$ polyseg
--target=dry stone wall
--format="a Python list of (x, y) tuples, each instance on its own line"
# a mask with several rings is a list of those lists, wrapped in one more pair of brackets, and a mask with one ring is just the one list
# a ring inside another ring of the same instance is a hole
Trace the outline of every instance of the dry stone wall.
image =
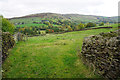
[(119, 38), (118, 33), (120, 30), (118, 30), (118, 31), (106, 33), (100, 33), (99, 35), (93, 36), (95, 35), (88, 37), (87, 36), (84, 40), (81, 53), (82, 59), (84, 63), (85, 64), (89, 66), (90, 67), (91, 65), (91, 70), (92, 68), (94, 72), (100, 75), (105, 78), (116, 78), (120, 77), (120, 36)]
[(2, 61), (4, 61), (8, 55), (8, 51), (9, 49), (14, 47), (15, 42), (13, 36), (8, 32), (3, 32), (2, 35)]
[(15, 34), (14, 33), (13, 37), (16, 43), (18, 43), (18, 41), (24, 41), (28, 40), (28, 36), (23, 34), (19, 32)]

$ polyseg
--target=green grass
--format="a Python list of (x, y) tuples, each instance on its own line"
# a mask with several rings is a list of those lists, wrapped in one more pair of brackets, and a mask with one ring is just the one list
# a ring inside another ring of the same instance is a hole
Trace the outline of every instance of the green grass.
[(48, 26), (44, 24), (38, 24), (30, 23), (32, 24), (28, 24), (16, 25), (16, 27), (26, 27), (37, 26), (37, 27), (45, 25), (43, 26)]
[[(49, 25), (44, 24), (37, 24), (33, 23), (34, 21), (37, 22), (41, 22), (41, 20), (47, 20), (45, 19), (50, 20), (48, 19), (50, 18), (45, 18), (35, 17), (31, 17), (29, 18), (25, 18), (13, 19), (9, 21), (14, 24), (17, 23), (21, 22), (20, 23), (24, 22), (26, 24), (16, 25), (14, 26), (19, 27), (25, 27), (38, 26), (36, 27), (43, 26), (44, 25), (45, 27)], [(55, 22), (57, 22), (57, 19), (50, 19), (51, 20)], [(57, 25), (53, 24), (53, 26), (58, 26), (59, 27), (61, 25)]]
[[(29, 27), (33, 26), (36, 27), (34, 26), (40, 27), (38, 26), (43, 26), (47, 27), (49, 25), (44, 24), (40, 24), (30, 23), (28, 24), (26, 24), (16, 25), (16, 27)], [(54, 25), (53, 23), (53, 26), (55, 26), (59, 27), (61, 25)]]
[(99, 29), (82, 31), (70, 32), (62, 34), (47, 34), (46, 36), (30, 37), (29, 36), (29, 40), (25, 42), (20, 42), (11, 50), (10, 51), (9, 57), (6, 60), (3, 65), (3, 69), (4, 73), (3, 72), (3, 77), (8, 78), (92, 78), (99, 77), (98, 75), (94, 75), (92, 71), (82, 63), (81, 59), (77, 56), (79, 48), (81, 52), (83, 39), (88, 36), (91, 35), (96, 35), (100, 33), (101, 32), (106, 32), (113, 31), (117, 29), (115, 26), (114, 28), (110, 29)]

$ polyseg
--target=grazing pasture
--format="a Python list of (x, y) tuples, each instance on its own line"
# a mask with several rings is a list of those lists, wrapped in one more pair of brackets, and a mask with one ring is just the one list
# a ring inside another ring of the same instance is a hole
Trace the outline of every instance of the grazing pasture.
[(9, 51), (10, 55), (9, 56), (3, 64), (3, 77), (6, 78), (96, 78), (101, 77), (93, 73), (92, 70), (91, 70), (86, 66), (84, 65), (78, 55), (80, 53), (82, 46), (83, 38), (92, 35), (96, 35), (102, 32), (107, 32), (117, 30), (117, 26), (115, 25), (111, 25), (114, 27), (110, 29), (96, 29), (92, 30), (80, 31), (70, 32), (62, 34), (48, 34), (44, 36), (29, 37), (28, 41), (23, 42), (19, 42), (13, 49)]

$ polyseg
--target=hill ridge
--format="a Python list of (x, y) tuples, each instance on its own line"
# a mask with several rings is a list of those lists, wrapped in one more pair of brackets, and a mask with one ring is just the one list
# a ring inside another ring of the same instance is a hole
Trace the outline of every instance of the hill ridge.
[(49, 20), (54, 22), (58, 22), (59, 20), (63, 21), (67, 20), (72, 22), (73, 23), (78, 23), (76, 24), (82, 23), (86, 23), (91, 22), (98, 23), (102, 22), (107, 23), (107, 22), (111, 23), (115, 23), (118, 22), (118, 17), (117, 16), (113, 17), (98, 16), (94, 15), (90, 15), (76, 14), (67, 14), (53, 13), (48, 12), (46, 13), (41, 13), (31, 14), (24, 16), (18, 17), (8, 18), (11, 22), (15, 24), (16, 23), (22, 23), (23, 19), (28, 19), (27, 20), (27, 22), (24, 20), (26, 24), (27, 23), (32, 22), (31, 23), (38, 21), (45, 20)]

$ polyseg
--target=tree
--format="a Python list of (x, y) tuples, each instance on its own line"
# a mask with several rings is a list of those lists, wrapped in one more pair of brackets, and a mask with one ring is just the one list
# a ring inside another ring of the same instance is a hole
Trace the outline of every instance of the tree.
[(95, 27), (97, 25), (94, 23), (91, 22), (87, 23), (86, 27)]
[(71, 22), (68, 20), (64, 20), (66, 21), (63, 21), (64, 26), (65, 25), (69, 25)]
[(68, 31), (73, 31), (71, 27), (70, 26), (66, 26), (68, 27)]
[(107, 22), (106, 25), (109, 25), (111, 23)]
[(51, 29), (46, 29), (46, 33), (53, 33), (55, 31)]
[(12, 35), (14, 33), (15, 27), (14, 25), (10, 23), (7, 19), (3, 18), (2, 19), (2, 31), (5, 32), (10, 32)]
[(80, 27), (76, 26), (75, 25), (74, 30), (79, 30), (79, 28)]
[(54, 32), (59, 32), (59, 28), (57, 27), (55, 27), (53, 28)]
[(59, 27), (59, 32), (63, 32), (64, 30), (62, 26)]
[(63, 21), (60, 19), (58, 19), (59, 24), (63, 24)]
[(75, 23), (71, 23), (70, 26), (72, 29), (74, 31), (77, 24)]
[(80, 23), (78, 26), (79, 31), (80, 30), (84, 28), (85, 27), (84, 24)]
[(98, 25), (101, 26), (105, 25), (104, 24), (104, 22), (102, 22)]
[(49, 29), (52, 29), (53, 27), (52, 23), (51, 25), (50, 23), (48, 26)]
[(46, 21), (45, 20), (44, 24), (49, 25), (50, 25), (50, 23)]
[(46, 33), (49, 33), (49, 31), (50, 30), (46, 29)]

